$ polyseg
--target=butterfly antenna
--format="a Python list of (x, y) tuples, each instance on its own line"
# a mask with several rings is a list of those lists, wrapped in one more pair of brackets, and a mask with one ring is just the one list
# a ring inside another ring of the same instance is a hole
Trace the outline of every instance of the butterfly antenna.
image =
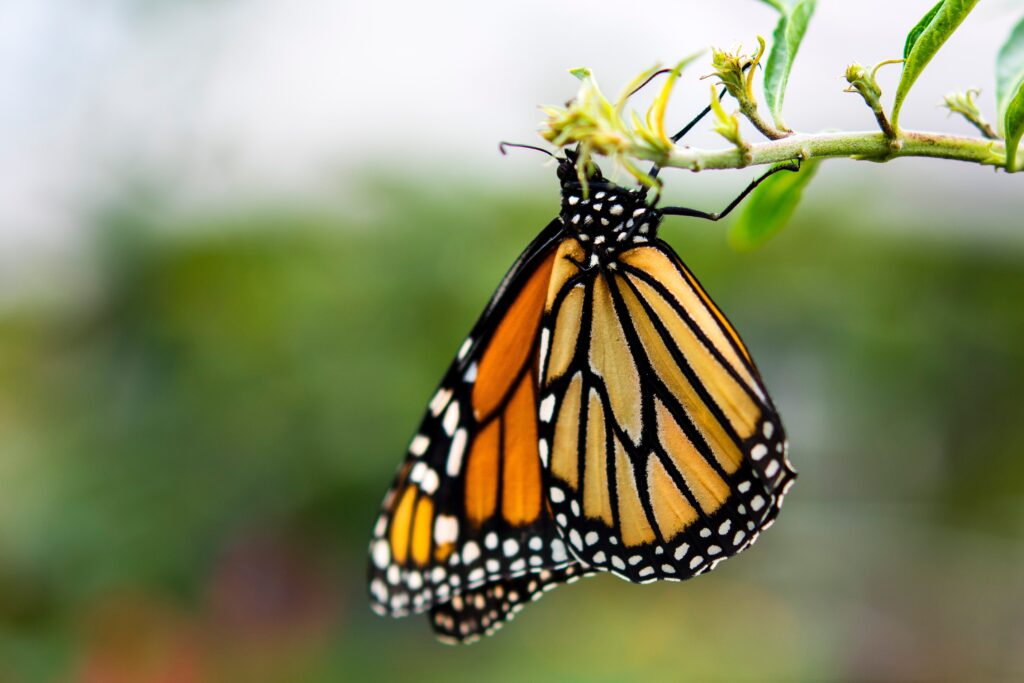
[(517, 148), (528, 149), (541, 152), (553, 158), (558, 158), (552, 153), (544, 148), (526, 144), (505, 142), (503, 141), (499, 143), (499, 150), (502, 155), (507, 155), (507, 148)]
[(652, 74), (642, 83), (629, 93), (629, 97), (631, 97), (649, 84), (653, 80), (657, 77), (664, 74), (670, 73), (672, 69), (664, 68), (657, 71)]

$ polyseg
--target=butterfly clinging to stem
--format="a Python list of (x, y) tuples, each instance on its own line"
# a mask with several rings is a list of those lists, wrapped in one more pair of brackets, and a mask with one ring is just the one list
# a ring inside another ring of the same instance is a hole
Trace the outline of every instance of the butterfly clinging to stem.
[[(719, 562), (749, 547), (778, 514), (785, 493), (797, 475), (787, 460), (784, 428), (752, 359), (736, 331), (674, 251), (657, 236), (663, 215), (682, 215), (718, 220), (778, 167), (757, 179), (719, 215), (675, 207), (657, 208), (644, 187), (630, 190), (608, 181), (592, 162), (580, 170), (577, 154), (569, 150), (559, 162), (561, 212), (525, 249), (504, 277), (440, 383), (384, 502), (370, 542), (369, 589), (373, 610), (391, 617), (426, 612), (439, 638), (465, 643), (492, 632), (543, 591), (603, 570), (635, 583), (685, 579), (712, 570)], [(675, 142), (701, 117), (672, 137)]]

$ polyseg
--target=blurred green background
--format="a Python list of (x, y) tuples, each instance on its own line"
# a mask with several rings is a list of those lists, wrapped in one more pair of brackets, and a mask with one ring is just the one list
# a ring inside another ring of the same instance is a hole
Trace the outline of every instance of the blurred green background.
[(753, 549), (694, 582), (641, 587), (601, 576), (555, 591), (485, 643), (455, 649), (435, 643), (424, 617), (390, 621), (371, 614), (364, 596), (365, 544), (381, 498), (436, 381), (504, 269), (555, 210), (556, 190), (532, 194), (480, 190), (467, 181), (455, 195), (404, 179), (368, 182), (361, 191), (378, 210), (355, 219), (340, 212), (278, 209), (201, 218), (170, 215), (145, 194), (102, 216), (87, 253), (92, 277), (62, 303), (27, 300), (0, 315), (0, 681), (237, 681), (1018, 680), (1024, 676), (1024, 412), (1019, 392), (1024, 373), (1024, 248), (1017, 242), (977, 242), (919, 211), (921, 224), (891, 235), (859, 218), (855, 206), (836, 196), (807, 204), (783, 235), (753, 254), (730, 251), (720, 226), (673, 218), (662, 230), (746, 336), (787, 423), (799, 479), (777, 524)]
[[(730, 250), (726, 225), (672, 218), (662, 230), (744, 335), (782, 413), (799, 478), (776, 525), (749, 551), (693, 582), (639, 587), (605, 576), (558, 588), (489, 640), (460, 649), (439, 645), (423, 617), (392, 621), (371, 614), (365, 594), (365, 551), (378, 506), (441, 374), (506, 268), (558, 209), (555, 173), (538, 154), (497, 155), (497, 140), (536, 141), (537, 103), (563, 103), (577, 88), (566, 68), (589, 65), (610, 94), (658, 58), (668, 64), (706, 45), (751, 47), (775, 25), (775, 10), (757, 1), (646, 0), (640, 12), (610, 4), (524, 0), (513, 3), (232, 0), (5, 0), (0, 12), (0, 683), (628, 682), (637, 681), (1023, 681), (1024, 654), (1024, 178), (939, 160), (823, 164), (791, 226), (755, 253)], [(874, 118), (839, 78), (850, 60), (871, 64), (899, 55), (907, 32), (934, 0), (821, 0), (790, 79), (785, 120), (800, 131), (874, 128)], [(981, 107), (991, 119), (995, 51), (1021, 13), (1020, 0), (987, 0), (976, 9), (919, 80), (902, 115), (904, 127), (973, 133), (936, 106), (943, 92), (979, 85)], [(724, 206), (746, 180), (745, 173), (666, 173), (669, 201), (711, 211)], [(682, 123), (707, 103), (708, 85), (696, 64), (679, 82), (668, 118)], [(687, 138), (695, 146), (721, 146), (708, 123)], [(882, 87), (892, 94), (899, 69), (881, 70)]]

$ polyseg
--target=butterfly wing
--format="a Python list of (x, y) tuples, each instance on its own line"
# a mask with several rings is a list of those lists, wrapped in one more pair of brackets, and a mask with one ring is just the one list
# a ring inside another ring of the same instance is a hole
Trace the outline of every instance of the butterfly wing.
[(489, 635), (515, 616), (525, 605), (540, 598), (542, 594), (562, 583), (571, 583), (585, 576), (593, 575), (577, 563), (552, 570), (544, 570), (515, 578), (495, 581), (464, 593), (431, 609), (430, 620), (439, 638), (449, 642), (472, 642), (482, 635)]
[(795, 473), (785, 457), (786, 441), (782, 424), (747, 350), (729, 322), (669, 246), (658, 240), (622, 251), (609, 269), (580, 271), (584, 251), (574, 239), (561, 243), (552, 274), (541, 334), (550, 344), (543, 349), (540, 410), (540, 449), (545, 458), (552, 511), (575, 557), (595, 568), (606, 569), (630, 581), (681, 580), (703, 572), (749, 546), (774, 519)]
[(452, 601), (451, 620), (456, 634), (466, 637), (488, 627), (481, 616), (475, 620), (459, 617), (453, 599), (469, 591), (475, 605), (478, 595), (487, 595), (487, 585), (544, 570), (557, 570), (574, 563), (552, 521), (544, 496), (537, 438), (537, 351), (540, 322), (563, 224), (555, 220), (534, 240), (506, 275), (441, 382), (383, 504), (370, 544), (369, 587), (372, 607), (379, 613), (398, 617)]

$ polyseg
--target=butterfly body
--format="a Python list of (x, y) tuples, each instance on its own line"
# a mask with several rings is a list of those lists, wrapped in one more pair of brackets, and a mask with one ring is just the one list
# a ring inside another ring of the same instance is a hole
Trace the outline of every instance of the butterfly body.
[(749, 546), (774, 518), (795, 475), (786, 458), (783, 424), (740, 337), (668, 245), (656, 237), (663, 213), (648, 203), (645, 191), (619, 187), (593, 171), (584, 189), (571, 154), (560, 165), (562, 210), (513, 264), (442, 380), (383, 505), (370, 546), (369, 586), (373, 609), (394, 616), (430, 610), (432, 625), (442, 638), (467, 641), (494, 630), (544, 590), (605, 570), (636, 583), (690, 578)]
[(594, 267), (614, 268), (618, 253), (637, 245), (647, 242), (654, 238), (662, 217), (659, 211), (646, 203), (645, 196), (641, 191), (629, 190), (607, 182), (588, 184), (586, 194), (579, 185), (572, 183), (564, 189), (560, 219), (566, 227), (566, 235), (572, 235), (579, 242), (585, 256), (585, 262), (580, 265), (586, 269)]

